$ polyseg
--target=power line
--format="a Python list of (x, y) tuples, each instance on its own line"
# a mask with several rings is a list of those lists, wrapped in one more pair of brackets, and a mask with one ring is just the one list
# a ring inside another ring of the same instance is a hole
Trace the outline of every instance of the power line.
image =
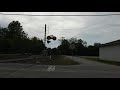
[(107, 16), (120, 15), (120, 14), (100, 14), (94, 15), (96, 14), (92, 15), (94, 14), (88, 15), (39, 15), (35, 14), (37, 15), (33, 14), (35, 15), (29, 14), (10, 14), (4, 13), (0, 13), (0, 15), (12, 15), (25, 16)]

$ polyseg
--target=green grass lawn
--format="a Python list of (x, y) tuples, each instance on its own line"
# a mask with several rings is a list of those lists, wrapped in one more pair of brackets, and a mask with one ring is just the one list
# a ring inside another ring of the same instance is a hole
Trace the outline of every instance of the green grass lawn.
[(116, 61), (103, 60), (99, 59), (99, 57), (95, 57), (87, 56), (83, 56), (80, 58), (86, 58), (84, 59), (95, 61), (107, 64), (115, 65), (120, 66), (120, 62)]
[(80, 63), (71, 59), (72, 58), (66, 58), (65, 56), (59, 55), (52, 55), (51, 60), (49, 59), (51, 58), (47, 58), (43, 60), (37, 59), (41, 62), (38, 64), (45, 65), (79, 65)]

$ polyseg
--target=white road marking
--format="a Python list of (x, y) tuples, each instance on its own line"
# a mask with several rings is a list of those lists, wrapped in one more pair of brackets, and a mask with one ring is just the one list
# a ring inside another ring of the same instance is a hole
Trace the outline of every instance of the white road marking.
[(51, 71), (55, 71), (55, 66), (53, 66), (51, 70)]
[(47, 70), (48, 71), (55, 71), (55, 66), (49, 66)]
[(49, 66), (47, 70), (48, 71), (50, 71), (52, 67), (53, 66)]

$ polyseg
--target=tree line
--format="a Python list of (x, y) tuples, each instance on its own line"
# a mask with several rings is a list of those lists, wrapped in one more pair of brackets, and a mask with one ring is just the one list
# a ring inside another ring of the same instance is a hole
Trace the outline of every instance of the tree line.
[(56, 48), (51, 49), (52, 54), (53, 54), (57, 55), (55, 54), (59, 55), (58, 54), (67, 55), (71, 55), (86, 56), (99, 56), (99, 46), (102, 44), (98, 43), (94, 43), (94, 45), (91, 45), (87, 46), (87, 42), (81, 39), (73, 38), (69, 38), (71, 39), (60, 39), (61, 44)]
[(11, 24), (10, 22), (6, 28), (0, 27), (0, 53), (29, 53), (36, 54), (40, 54), (45, 47), (43, 43), (43, 41), (36, 37), (29, 38), (28, 35), (28, 34), (23, 31), (23, 27), (21, 25), (19, 21), (12, 21)]
[[(37, 54), (41, 54), (44, 49), (45, 48), (47, 49), (48, 53), (54, 55), (52, 54), (57, 55), (74, 55), (91, 56), (98, 56), (99, 54), (99, 49), (100, 43), (95, 43), (92, 47), (91, 45), (87, 46), (87, 42), (81, 39), (73, 38), (67, 39), (61, 38), (63, 39), (59, 39), (61, 43), (60, 44), (57, 48), (53, 48), (53, 49), (45, 47), (45, 45), (44, 46), (43, 40), (40, 39), (36, 37), (31, 37), (33, 38), (28, 37), (28, 35), (24, 30), (23, 32), (23, 27), (21, 25), (19, 21), (14, 21), (10, 22), (6, 28), (0, 27), (0, 53), (28, 53)], [(72, 44), (74, 47), (73, 49), (69, 48), (71, 47)]]

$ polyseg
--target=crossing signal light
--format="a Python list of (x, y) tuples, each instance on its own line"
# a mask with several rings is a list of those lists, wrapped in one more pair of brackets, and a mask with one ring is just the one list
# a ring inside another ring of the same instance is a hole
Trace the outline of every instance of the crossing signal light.
[(50, 40), (52, 38), (49, 36), (47, 36), (47, 39)]
[(51, 35), (46, 37), (48, 38), (46, 39), (50, 40), (51, 39), (56, 40), (57, 38), (55, 36)]
[(56, 37), (53, 37), (53, 40), (56, 40)]
[(47, 43), (49, 44), (51, 41), (48, 40)]

